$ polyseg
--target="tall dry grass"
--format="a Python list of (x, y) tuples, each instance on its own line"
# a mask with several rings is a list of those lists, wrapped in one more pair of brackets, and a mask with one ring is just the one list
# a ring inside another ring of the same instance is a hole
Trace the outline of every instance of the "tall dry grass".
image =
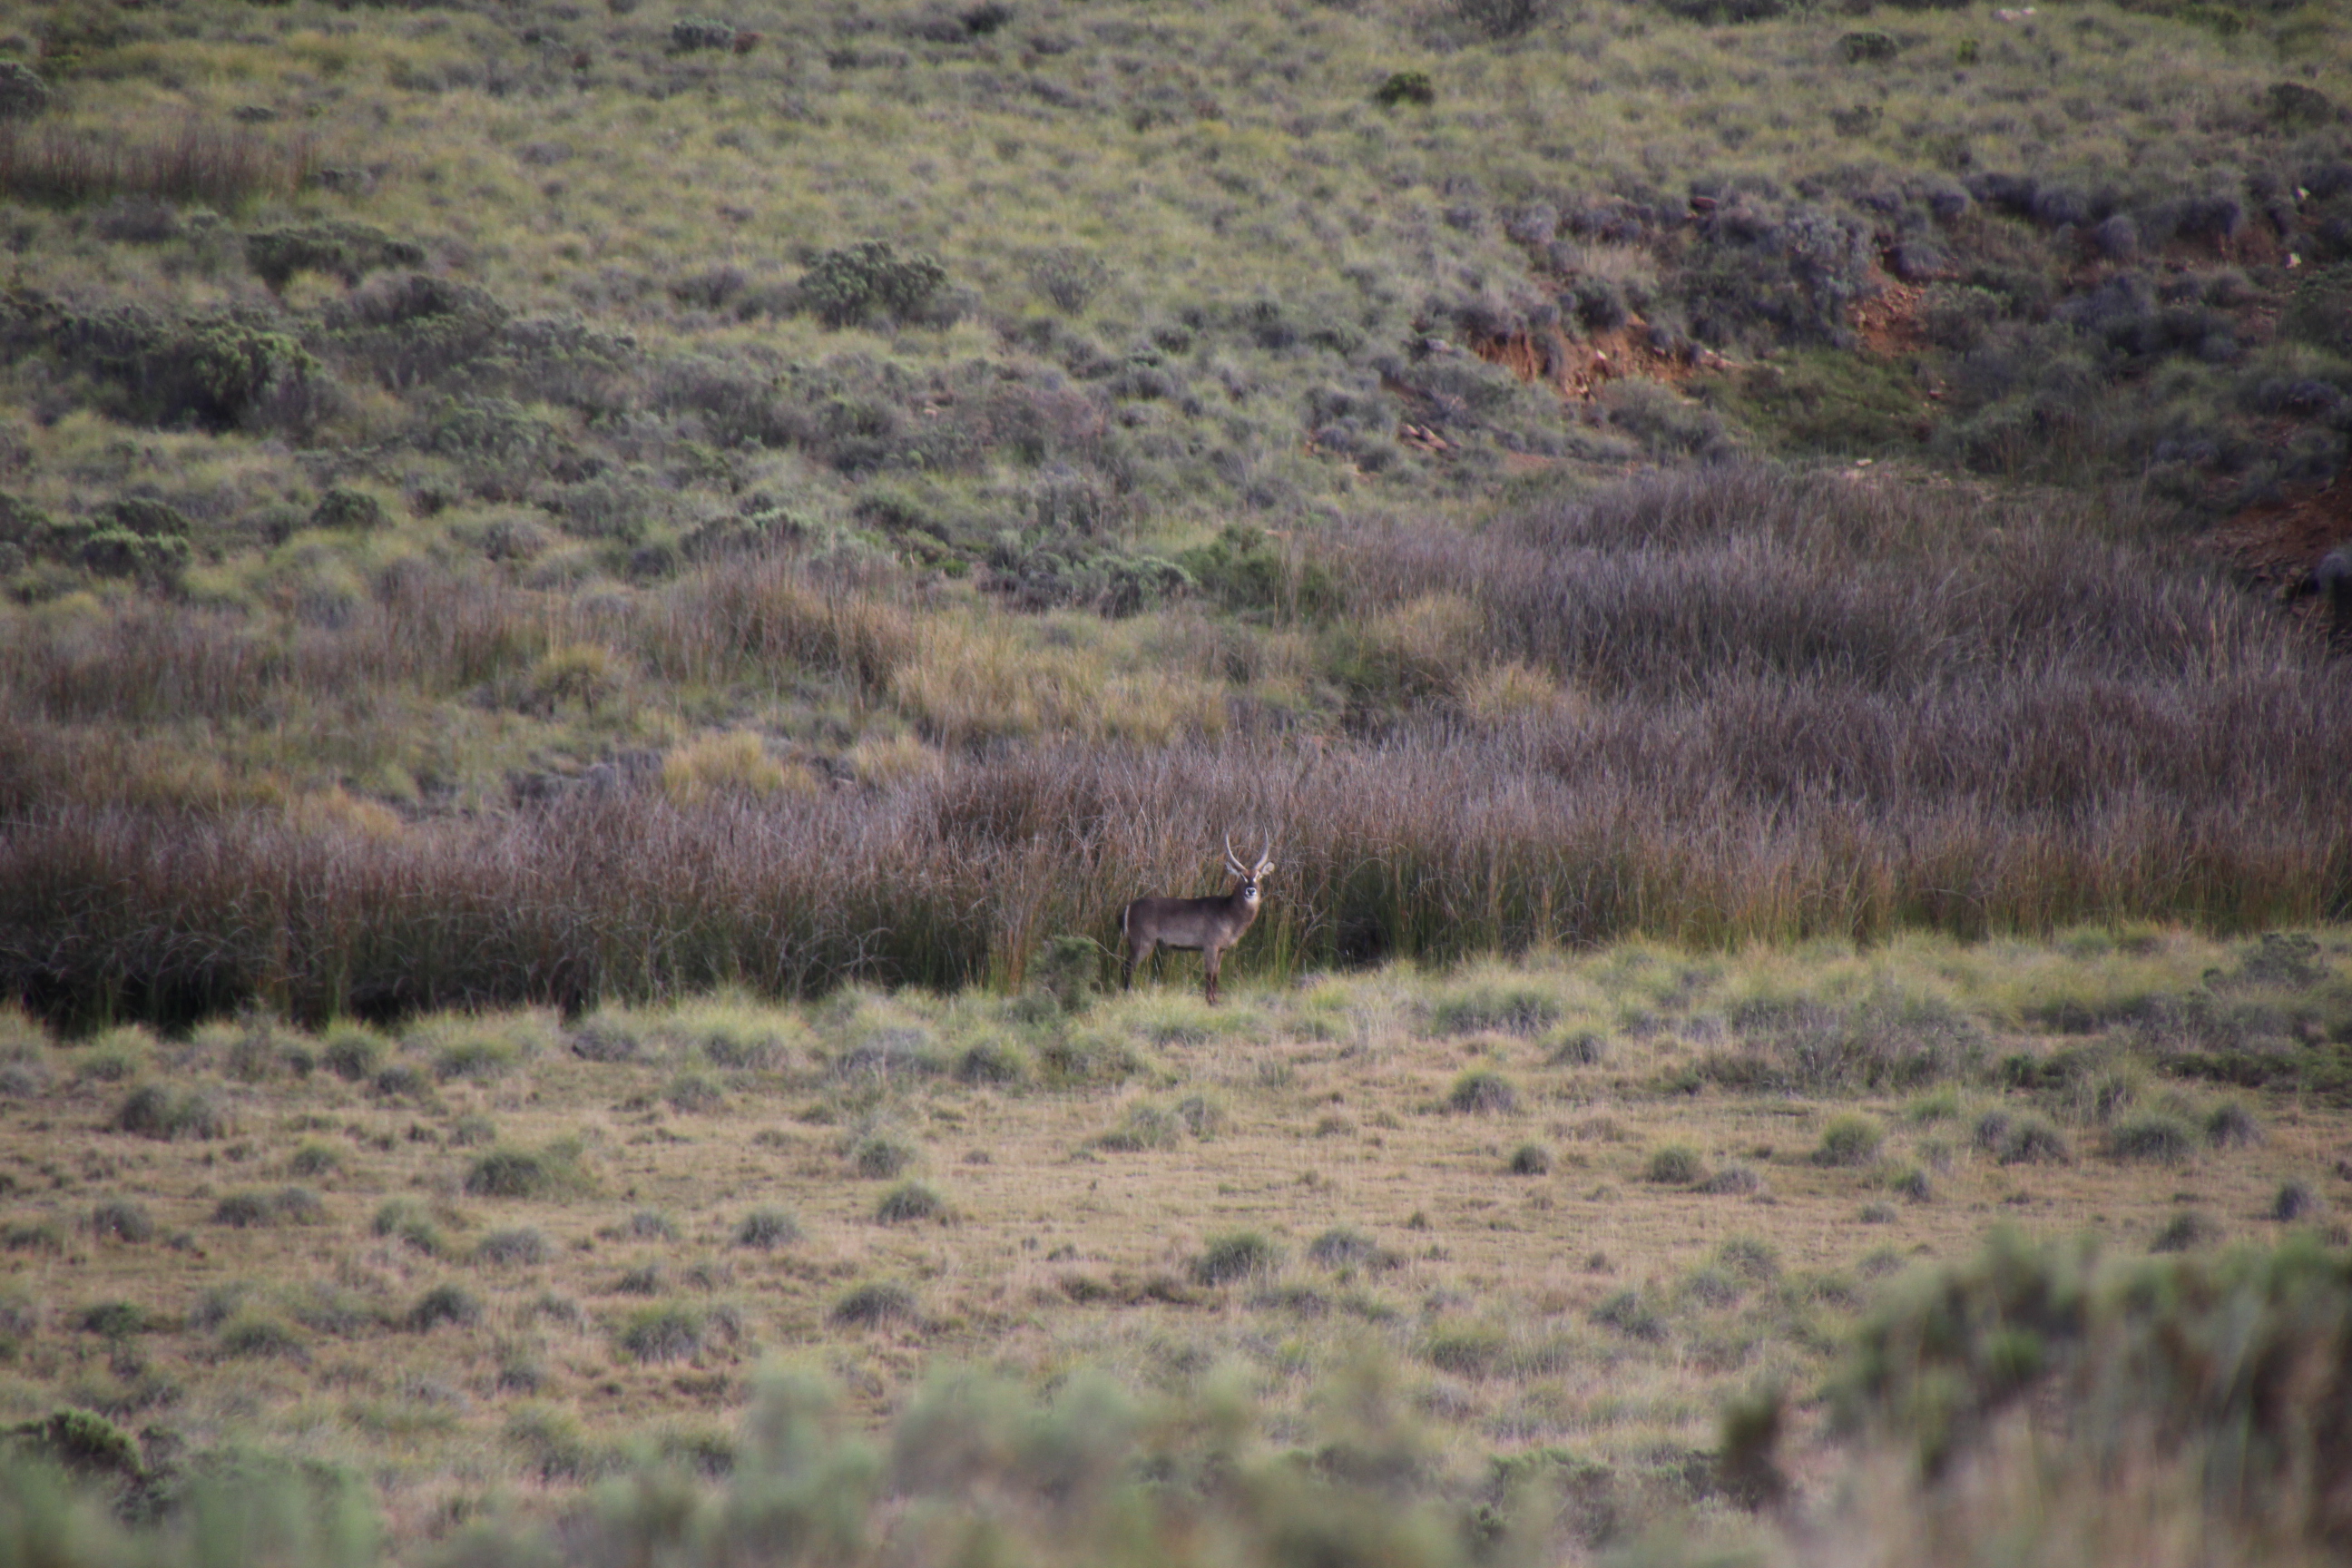
[[(406, 567), (335, 625), (283, 627), (163, 605), (61, 621), (1, 647), (0, 985), (62, 1012), (184, 1016), (261, 994), (306, 1016), (479, 1001), (589, 1002), (728, 982), (800, 992), (857, 977), (938, 985), (1020, 982), (1038, 944), (1061, 931), (1108, 936), (1117, 909), (1137, 894), (1204, 889), (1222, 834), (1275, 838), (1273, 902), (1235, 961), (1242, 972), (1650, 933), (1693, 942), (1883, 934), (1914, 923), (1970, 935), (2152, 916), (2239, 931), (2352, 913), (2352, 751), (2342, 665), (2127, 512), (2042, 514), (1968, 496), (1753, 471), (1705, 474), (1506, 514), (1475, 536), (1433, 527), (1335, 535), (1320, 542), (1347, 606), (1315, 633), (1328, 674), (1354, 690), (1349, 727), (1313, 734), (1198, 720), (1188, 739), (1147, 744), (1106, 711), (995, 728), (931, 713), (911, 683), (949, 621), (904, 582), (856, 579), (786, 558), (726, 566), (616, 605), (579, 605)], [(876, 770), (817, 792), (584, 792), (513, 815), (414, 821), (278, 810), (225, 785), (193, 811), (143, 805), (95, 773), (110, 750), (86, 740), (190, 714), (249, 721), (305, 695), (356, 701), (391, 688), (464, 700), (562, 649), (600, 648), (656, 682), (787, 679), (814, 667), (953, 742), (938, 766)]]
[(167, 132), (142, 135), (100, 134), (81, 128), (52, 125), (21, 129), (0, 127), (0, 194), (26, 202), (65, 205), (129, 195), (236, 207), (257, 196), (293, 195), (316, 174), (319, 151), (307, 137), (279, 138), (247, 130), (210, 125), (191, 117)]

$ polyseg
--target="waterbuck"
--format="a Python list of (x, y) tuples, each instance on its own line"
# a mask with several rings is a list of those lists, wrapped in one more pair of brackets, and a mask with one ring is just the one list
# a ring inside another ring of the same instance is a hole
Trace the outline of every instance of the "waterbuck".
[(1254, 866), (1245, 868), (1233, 853), (1229, 833), (1224, 840), (1227, 868), (1238, 882), (1225, 896), (1194, 899), (1148, 897), (1132, 901), (1121, 911), (1120, 927), (1124, 953), (1122, 985), (1129, 988), (1137, 963), (1153, 958), (1158, 948), (1202, 952), (1204, 964), (1206, 1000), (1215, 1004), (1222, 952), (1236, 943), (1254, 921), (1261, 901), (1260, 882), (1273, 868), (1270, 840)]

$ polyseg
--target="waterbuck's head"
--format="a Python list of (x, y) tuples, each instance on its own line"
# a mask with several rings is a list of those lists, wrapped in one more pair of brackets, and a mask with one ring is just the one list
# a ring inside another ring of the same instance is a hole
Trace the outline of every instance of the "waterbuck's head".
[(1260, 880), (1274, 869), (1274, 862), (1270, 859), (1271, 838), (1253, 866), (1244, 866), (1234, 853), (1228, 832), (1225, 837), (1225, 853), (1229, 871), (1240, 881), (1236, 892), (1246, 907), (1254, 911), (1261, 898)]

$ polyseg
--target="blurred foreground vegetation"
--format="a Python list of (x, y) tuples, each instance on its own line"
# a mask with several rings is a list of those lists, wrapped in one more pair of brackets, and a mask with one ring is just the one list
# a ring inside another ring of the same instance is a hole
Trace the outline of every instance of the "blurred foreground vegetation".
[[(1610, 1470), (1548, 1447), (1510, 1455), (1468, 1489), (1438, 1485), (1413, 1423), (1372, 1363), (1326, 1392), (1318, 1432), (1304, 1443), (1272, 1441), (1244, 1396), (1231, 1389), (1192, 1400), (1142, 1400), (1079, 1375), (1042, 1399), (983, 1376), (941, 1372), (887, 1429), (869, 1438), (844, 1431), (822, 1379), (766, 1373), (735, 1435), (701, 1454), (651, 1458), (538, 1520), (499, 1503), (404, 1562), (625, 1563), (1069, 1562), (1379, 1564), (1552, 1562), (1592, 1552), (1644, 1563), (1817, 1561), (1824, 1546), (1851, 1561), (2167, 1563), (2332, 1561), (2346, 1538), (2352, 1279), (2342, 1254), (2297, 1245), (2205, 1258), (2100, 1263), (2089, 1248), (1996, 1239), (1979, 1258), (1899, 1280), (1831, 1387), (1832, 1424), (1816, 1446), (1840, 1475), (1815, 1497), (1790, 1499), (1782, 1392), (1762, 1389), (1726, 1411), (1719, 1447), (1639, 1501)], [(334, 1471), (239, 1456), (147, 1454), (101, 1416), (67, 1412), (12, 1429), (0, 1469), (0, 1557), (64, 1568), (132, 1563), (263, 1562), (298, 1568), (378, 1562), (383, 1534), (361, 1491)]]

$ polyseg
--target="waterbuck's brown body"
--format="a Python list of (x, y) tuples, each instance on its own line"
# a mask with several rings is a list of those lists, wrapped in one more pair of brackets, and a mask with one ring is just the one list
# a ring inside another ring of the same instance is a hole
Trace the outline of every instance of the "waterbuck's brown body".
[(1273, 869), (1270, 841), (1254, 866), (1244, 867), (1233, 853), (1229, 835), (1225, 844), (1227, 868), (1237, 880), (1232, 891), (1221, 897), (1189, 899), (1149, 897), (1134, 900), (1122, 910), (1120, 924), (1124, 959), (1122, 984), (1130, 988), (1136, 964), (1152, 957), (1160, 948), (1202, 952), (1207, 1002), (1216, 1002), (1221, 953), (1239, 941), (1254, 921), (1261, 902), (1260, 880)]

